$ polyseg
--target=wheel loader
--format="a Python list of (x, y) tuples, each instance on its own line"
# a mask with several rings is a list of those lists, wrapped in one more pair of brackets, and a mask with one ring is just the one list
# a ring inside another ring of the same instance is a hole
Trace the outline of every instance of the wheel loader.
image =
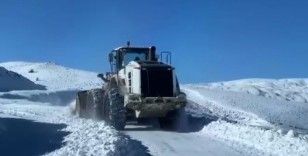
[(175, 68), (171, 66), (171, 55), (169, 55), (167, 62), (163, 63), (161, 58), (160, 62), (154, 46), (148, 47), (131, 47), (128, 43), (127, 46), (116, 48), (109, 53), (110, 71), (105, 74), (98, 74), (98, 77), (102, 79), (105, 82), (102, 88), (78, 92), (76, 102), (76, 112), (79, 117), (101, 119), (106, 121), (117, 130), (123, 130), (126, 124), (128, 118), (140, 119), (151, 118), (158, 118), (161, 124), (171, 124), (176, 121), (177, 117), (183, 110), (187, 102), (186, 96), (180, 89), (178, 80), (175, 72)]

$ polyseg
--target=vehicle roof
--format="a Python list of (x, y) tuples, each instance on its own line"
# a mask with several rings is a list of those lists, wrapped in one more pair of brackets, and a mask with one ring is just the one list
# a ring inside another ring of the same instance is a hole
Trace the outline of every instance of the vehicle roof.
[(127, 49), (148, 49), (151, 47), (130, 47), (124, 46), (126, 47), (119, 47), (114, 49), (114, 50)]

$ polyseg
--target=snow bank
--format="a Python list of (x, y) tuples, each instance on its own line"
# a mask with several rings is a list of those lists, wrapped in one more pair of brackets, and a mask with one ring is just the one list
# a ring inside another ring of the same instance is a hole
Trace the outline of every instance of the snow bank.
[(0, 66), (0, 92), (4, 92), (14, 90), (33, 90), (38, 89), (36, 90), (41, 90), (45, 89), (45, 87), (41, 85), (35, 84), (35, 83), (19, 74), (16, 73), (8, 70), (3, 67)]
[(9, 70), (13, 71), (24, 76), (25, 77), (38, 84), (46, 86), (48, 90), (80, 90), (87, 89), (95, 87), (99, 87), (102, 85), (102, 81), (98, 78), (96, 73), (68, 68), (51, 63), (41, 63), (19, 62), (6, 62), (4, 63), (0, 63), (0, 66), (2, 66)]
[(307, 103), (308, 101), (308, 79), (281, 79), (277, 80), (273, 79), (245, 79), (241, 80), (238, 80), (225, 82), (211, 83), (207, 84), (203, 84), (204, 87), (211, 88), (240, 92), (244, 92), (255, 95), (271, 98), (290, 101), (303, 102)]
[(47, 104), (43, 105), (40, 103), (35, 103), (24, 100), (14, 101), (4, 101), (0, 99), (0, 117), (7, 117), (20, 118), (32, 120), (39, 122), (50, 123), (62, 124), (66, 124), (68, 126), (63, 130), (70, 132), (64, 139), (65, 145), (59, 149), (46, 155), (106, 155), (114, 152), (115, 148), (115, 143), (120, 139), (118, 136), (117, 131), (110, 127), (106, 125), (104, 121), (99, 122), (92, 120), (82, 119), (71, 115), (68, 107), (58, 106), (51, 106)]
[[(203, 129), (201, 133), (205, 135), (210, 136), (218, 140), (222, 140), (232, 147), (237, 148), (241, 148), (244, 152), (248, 152), (246, 154), (250, 152), (254, 155), (255, 153), (259, 153), (259, 155), (307, 155), (308, 151), (308, 139), (307, 135), (299, 135), (295, 137), (293, 132), (291, 129), (289, 132), (285, 133), (278, 129), (265, 129), (258, 127), (254, 127), (245, 125), (235, 124), (229, 123), (225, 121), (219, 121), (211, 123)], [(257, 151), (259, 152), (252, 152)]]

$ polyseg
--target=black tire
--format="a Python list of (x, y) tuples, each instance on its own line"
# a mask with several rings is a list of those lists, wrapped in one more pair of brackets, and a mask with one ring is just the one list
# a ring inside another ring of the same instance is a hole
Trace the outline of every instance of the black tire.
[(124, 97), (119, 94), (119, 90), (116, 88), (111, 88), (107, 93), (105, 100), (105, 117), (108, 122), (116, 129), (119, 130), (123, 130), (125, 126), (126, 122), (126, 109), (124, 106)]

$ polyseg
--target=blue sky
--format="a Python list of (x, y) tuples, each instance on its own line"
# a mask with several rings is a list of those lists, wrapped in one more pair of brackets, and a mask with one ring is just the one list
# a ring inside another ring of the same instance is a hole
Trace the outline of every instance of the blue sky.
[(100, 72), (108, 71), (107, 53), (116, 47), (123, 45), (129, 40), (135, 45), (156, 45), (159, 51), (166, 50), (173, 52), (173, 64), (176, 68), (180, 80), (185, 83), (219, 81), (246, 78), (275, 78), (308, 77), (308, 30), (308, 1), (302, 0), (231, 0), (198, 0), (194, 1), (182, 0), (129, 0), (97, 1), (91, 0), (87, 1), (67, 0), (0, 0), (0, 62), (17, 60), (30, 61), (51, 61), (65, 66)]

